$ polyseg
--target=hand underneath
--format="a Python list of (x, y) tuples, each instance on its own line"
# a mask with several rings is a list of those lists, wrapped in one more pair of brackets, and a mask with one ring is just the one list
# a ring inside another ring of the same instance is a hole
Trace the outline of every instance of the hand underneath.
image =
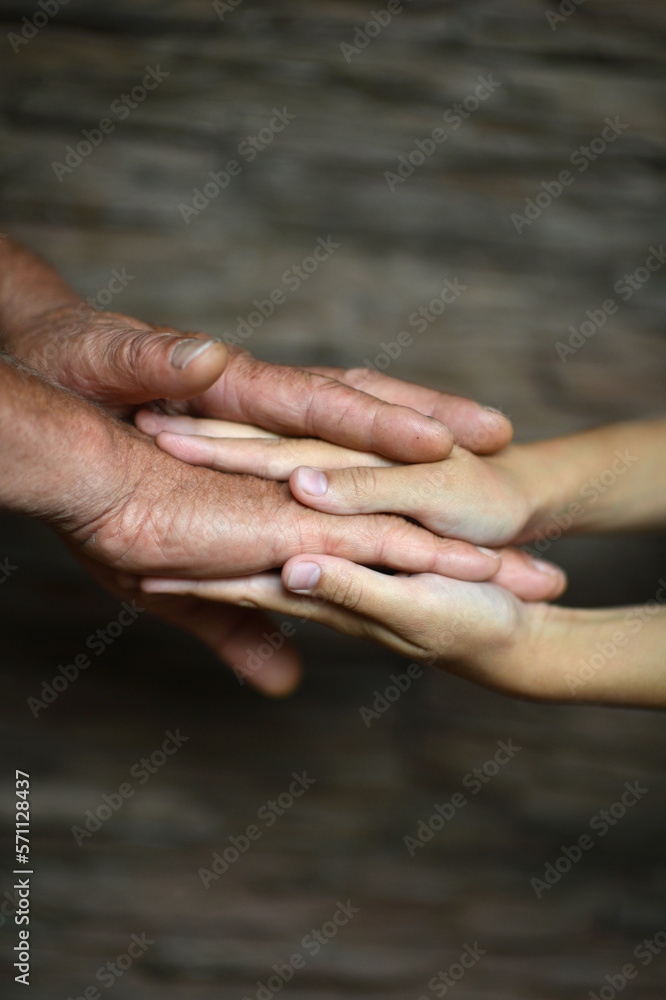
[(536, 698), (565, 697), (564, 671), (554, 672), (535, 656), (551, 610), (547, 604), (525, 604), (503, 587), (490, 583), (468, 583), (433, 574), (389, 576), (338, 558), (325, 556), (299, 557), (289, 560), (280, 575), (276, 573), (262, 574), (233, 580), (197, 581), (146, 579), (141, 586), (149, 594), (183, 594), (259, 607), (319, 622), (345, 634), (375, 641), (405, 656), (437, 664), (468, 679), (507, 694)]
[[(230, 472), (251, 474), (289, 482), (293, 495), (307, 506), (335, 508), (336, 515), (391, 511), (414, 518), (430, 530), (446, 537), (465, 535), (469, 541), (501, 545), (505, 539), (514, 537), (524, 521), (527, 502), (522, 498), (511, 473), (502, 465), (502, 455), (492, 459), (480, 458), (456, 446), (450, 459), (426, 465), (398, 465), (371, 453), (361, 453), (316, 440), (281, 438), (254, 427), (219, 421), (167, 416), (139, 411), (136, 423), (147, 433), (154, 434), (160, 447), (181, 460)], [(491, 580), (526, 600), (548, 600), (560, 595), (566, 583), (564, 574), (549, 563), (534, 560), (518, 550), (502, 549), (502, 564)], [(333, 496), (313, 497), (302, 489), (301, 478), (316, 485), (325, 480), (334, 485)], [(302, 461), (316, 462), (317, 469), (303, 469)]]

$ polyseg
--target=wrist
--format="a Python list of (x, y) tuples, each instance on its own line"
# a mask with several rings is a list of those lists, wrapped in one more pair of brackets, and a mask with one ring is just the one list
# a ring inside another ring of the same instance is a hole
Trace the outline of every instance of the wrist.
[(501, 453), (486, 460), (498, 469), (503, 477), (505, 489), (513, 499), (512, 508), (514, 512), (514, 534), (508, 541), (512, 544), (520, 544), (534, 537), (540, 531), (540, 526), (548, 521), (549, 511), (557, 502), (553, 494), (553, 485), (548, 476), (544, 474), (537, 445), (513, 444), (504, 449)]
[(522, 531), (514, 540), (518, 544), (546, 537), (550, 541), (569, 533), (606, 532), (630, 529), (649, 530), (663, 525), (666, 518), (666, 470), (662, 457), (666, 422), (662, 419), (635, 423), (619, 423), (560, 438), (513, 446), (493, 460), (504, 464), (526, 498), (528, 514)]
[(601, 609), (574, 609), (544, 604), (529, 606), (529, 638), (514, 647), (514, 668), (524, 679), (523, 694), (541, 700), (646, 707), (666, 707), (666, 681), (663, 670), (663, 651), (666, 632), (666, 584), (662, 585), (656, 599), (642, 606)]

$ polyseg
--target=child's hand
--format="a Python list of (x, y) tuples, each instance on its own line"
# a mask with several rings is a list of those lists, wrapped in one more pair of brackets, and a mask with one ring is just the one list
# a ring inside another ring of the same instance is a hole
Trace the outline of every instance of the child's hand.
[(258, 607), (320, 622), (343, 633), (376, 641), (406, 656), (440, 664), (468, 679), (508, 694), (539, 698), (568, 696), (561, 671), (554, 671), (535, 656), (538, 638), (552, 608), (542, 604), (525, 604), (502, 587), (487, 583), (468, 583), (433, 574), (389, 576), (338, 558), (318, 555), (292, 557), (281, 572), (234, 579), (201, 581), (147, 578), (141, 586), (148, 593), (187, 594), (201, 598)]
[[(395, 465), (373, 454), (357, 452), (314, 439), (283, 438), (255, 427), (221, 421), (159, 415), (143, 411), (137, 415), (137, 424), (142, 429), (157, 436), (157, 444), (175, 457), (193, 464), (201, 464), (229, 473), (243, 473), (281, 480), (289, 479), (294, 495), (303, 502), (307, 502), (296, 482), (303, 461), (314, 462), (333, 471), (327, 473), (330, 480), (351, 483), (367, 475), (377, 477), (374, 499), (367, 502), (370, 509), (398, 512), (413, 517), (438, 534), (462, 537), (462, 517), (467, 517), (470, 536), (478, 536), (481, 543), (496, 543), (519, 530), (523, 507), (510, 473), (501, 467), (500, 460), (481, 459), (457, 447), (451, 459), (427, 465)], [(565, 574), (552, 564), (531, 558), (518, 550), (504, 548), (501, 552), (501, 564), (491, 581), (527, 601), (554, 600), (566, 587)], [(357, 512), (346, 508), (342, 491), (338, 502), (341, 514)], [(401, 478), (383, 484), (382, 476)], [(310, 498), (310, 506), (319, 506), (316, 498)], [(450, 514), (443, 513), (448, 505)]]

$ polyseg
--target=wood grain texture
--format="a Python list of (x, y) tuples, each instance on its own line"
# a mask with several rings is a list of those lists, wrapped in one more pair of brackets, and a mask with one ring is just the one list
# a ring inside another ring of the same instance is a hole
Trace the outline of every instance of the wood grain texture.
[[(257, 356), (293, 363), (363, 364), (406, 329), (415, 340), (389, 367), (389, 373), (478, 398), (512, 414), (519, 438), (558, 433), (611, 420), (664, 412), (664, 269), (653, 276), (563, 365), (555, 347), (616, 291), (612, 286), (665, 240), (665, 4), (587, 0), (553, 31), (544, 16), (559, 5), (521, 1), (413, 2), (347, 63), (341, 50), (385, 3), (244, 1), (221, 20), (205, 0), (115, 2), (73, 0), (16, 53), (7, 37), (38, 9), (33, 3), (0, 2), (0, 215), (5, 229), (51, 259), (86, 296), (98, 296), (117, 267), (134, 276), (110, 308), (224, 336), (279, 287), (287, 299), (246, 341)], [(536, 706), (511, 702), (433, 672), (367, 730), (358, 713), (404, 664), (387, 654), (312, 630), (298, 632), (311, 670), (304, 690), (289, 704), (265, 704), (235, 683), (197, 645), (142, 619), (40, 717), (34, 720), (25, 701), (117, 613), (117, 603), (92, 587), (42, 528), (4, 517), (0, 547), (21, 569), (1, 587), (3, 789), (13, 767), (28, 766), (35, 784), (34, 855), (39, 878), (33, 891), (36, 945), (32, 1000), (76, 997), (137, 933), (153, 935), (156, 943), (112, 988), (122, 1000), (241, 1000), (347, 899), (362, 910), (279, 994), (287, 998), (433, 997), (427, 981), (476, 941), (489, 953), (454, 987), (456, 1000), (573, 1000), (603, 986), (643, 939), (665, 929), (663, 719), (649, 713)], [(664, 566), (664, 546), (619, 540), (566, 543), (550, 551), (572, 571), (571, 601), (582, 604), (639, 601), (652, 597)], [(590, 818), (639, 778), (651, 791), (544, 899), (537, 900), (528, 881), (587, 829)], [(318, 781), (225, 875), (204, 891), (196, 872), (304, 768)], [(414, 859), (401, 840), (509, 737), (524, 749)], [(178, 726), (191, 740), (93, 836), (77, 848), (70, 829), (126, 778), (132, 765)], [(383, 176), (440, 126), (449, 138), (392, 192)], [(519, 234), (510, 218), (567, 168), (575, 181)], [(234, 157), (243, 169), (187, 225), (179, 209)], [(109, 115), (115, 130), (59, 182), (52, 165)], [(615, 117), (628, 127), (581, 173), (570, 159)], [(169, 76), (123, 120), (110, 108), (157, 65)], [(297, 116), (249, 163), (238, 146), (269, 124), (276, 108)], [(500, 84), (456, 130), (442, 118), (489, 75)], [(630, 986), (634, 1000), (653, 1000), (664, 992), (666, 957), (660, 956)], [(420, 331), (409, 317), (437, 297), (446, 278), (467, 288)], [(294, 271), (328, 237), (341, 245), (295, 288)], [(10, 980), (15, 928), (7, 920), (0, 928), (2, 974)], [(3, 835), (11, 829), (12, 800), (3, 794)]]

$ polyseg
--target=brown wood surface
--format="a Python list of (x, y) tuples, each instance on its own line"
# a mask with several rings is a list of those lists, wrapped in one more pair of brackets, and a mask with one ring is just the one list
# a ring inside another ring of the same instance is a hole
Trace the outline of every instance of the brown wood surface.
[[(664, 238), (664, 130), (666, 8), (662, 2), (585, 2), (553, 32), (544, 15), (556, 2), (413, 2), (362, 52), (346, 63), (340, 49), (384, 2), (242, 3), (221, 21), (206, 0), (101, 3), (73, 0), (15, 54), (7, 38), (37, 6), (0, 1), (0, 218), (7, 230), (51, 259), (86, 296), (98, 296), (116, 267), (134, 276), (112, 309), (224, 336), (328, 236), (341, 245), (248, 340), (258, 356), (289, 362), (361, 364), (406, 329), (415, 337), (390, 372), (506, 408), (521, 439), (664, 411), (664, 273), (658, 272), (564, 365), (555, 349)], [(96, 970), (126, 950), (131, 935), (146, 932), (156, 942), (111, 989), (122, 1000), (231, 1000), (248, 996), (349, 898), (361, 912), (279, 992), (284, 998), (433, 998), (427, 981), (476, 941), (488, 954), (449, 992), (458, 1000), (575, 1000), (603, 987), (644, 939), (666, 930), (664, 722), (660, 714), (515, 703), (432, 671), (367, 730), (358, 714), (405, 664), (389, 654), (312, 629), (298, 629), (309, 672), (303, 691), (289, 703), (268, 704), (239, 686), (197, 644), (141, 618), (36, 720), (26, 704), (119, 610), (76, 569), (47, 530), (7, 516), (0, 523), (0, 555), (19, 567), (0, 588), (2, 652), (2, 861), (11, 863), (12, 798), (7, 792), (16, 766), (33, 774), (33, 1000), (64, 1000), (95, 984)], [(663, 543), (623, 540), (566, 542), (550, 550), (571, 571), (570, 601), (579, 605), (647, 601), (666, 575)], [(196, 871), (256, 819), (256, 811), (305, 769), (318, 781), (226, 874), (204, 891)], [(133, 764), (179, 727), (190, 739), (96, 834), (77, 848), (70, 829), (125, 780)], [(529, 883), (636, 779), (650, 791), (542, 900)], [(523, 749), (412, 859), (402, 840), (508, 738)], [(533, 224), (517, 234), (510, 218), (616, 115), (629, 127)], [(170, 76), (76, 169), (58, 182), (51, 165), (158, 63)], [(297, 116), (188, 226), (177, 208), (233, 157), (244, 138), (267, 125), (276, 106)], [(490, 73), (502, 84), (410, 179), (391, 193), (385, 175)], [(408, 317), (438, 294), (446, 277), (469, 287), (439, 318), (417, 335)], [(666, 952), (625, 988), (632, 1000), (659, 1000), (666, 984)], [(0, 929), (3, 975), (11, 985), (15, 927), (6, 918)]]

